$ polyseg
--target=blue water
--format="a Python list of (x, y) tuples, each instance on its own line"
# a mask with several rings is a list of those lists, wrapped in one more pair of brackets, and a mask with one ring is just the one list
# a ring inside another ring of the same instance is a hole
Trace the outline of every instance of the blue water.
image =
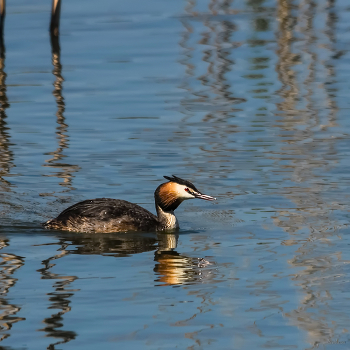
[[(314, 349), (341, 350), (350, 348), (349, 266), (350, 164), (349, 77), (350, 6), (347, 1), (181, 1), (63, 1), (60, 28), (60, 54), (52, 54), (48, 29), (51, 3), (41, 0), (31, 4), (23, 0), (15, 3), (8, 2), (5, 29), (6, 56), (0, 63), (0, 345), (3, 350), (42, 349), (273, 349)], [(39, 224), (80, 200), (102, 197), (120, 198), (137, 203), (154, 212), (153, 191), (171, 173), (190, 180), (204, 193), (217, 197), (217, 202), (187, 201), (176, 210), (181, 229), (175, 234), (142, 233), (86, 234), (44, 230)]]

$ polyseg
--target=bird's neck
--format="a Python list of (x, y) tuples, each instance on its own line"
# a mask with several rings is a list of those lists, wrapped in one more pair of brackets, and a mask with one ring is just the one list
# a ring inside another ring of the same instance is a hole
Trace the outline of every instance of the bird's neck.
[(162, 230), (169, 229), (174, 229), (179, 228), (179, 224), (173, 210), (166, 211), (161, 208), (158, 204), (156, 204), (156, 208), (159, 224), (160, 222), (160, 227)]

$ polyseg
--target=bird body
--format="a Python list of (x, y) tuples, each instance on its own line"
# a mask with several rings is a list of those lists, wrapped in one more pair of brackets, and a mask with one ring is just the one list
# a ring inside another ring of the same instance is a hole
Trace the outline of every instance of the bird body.
[(55, 229), (78, 232), (91, 232), (100, 233), (115, 232), (138, 231), (155, 231), (170, 230), (179, 228), (178, 221), (173, 211), (186, 199), (197, 198), (208, 200), (215, 200), (215, 198), (200, 193), (192, 183), (175, 176), (171, 177), (164, 177), (170, 181), (159, 186), (154, 193), (157, 216), (142, 207), (138, 205), (124, 200), (105, 198), (99, 198), (91, 200), (86, 200), (75, 204), (66, 209), (55, 218), (44, 223), (43, 226), (49, 229)]

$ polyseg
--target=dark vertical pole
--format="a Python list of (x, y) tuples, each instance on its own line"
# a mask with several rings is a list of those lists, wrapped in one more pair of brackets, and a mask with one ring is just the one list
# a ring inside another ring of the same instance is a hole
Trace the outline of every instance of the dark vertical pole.
[(0, 0), (0, 57), (3, 58), (5, 57), (5, 53), (4, 36), (4, 23), (6, 11), (6, 0)]
[(52, 9), (51, 18), (50, 29), (51, 35), (58, 36), (59, 34), (59, 28), (60, 16), (61, 4), (61, 0), (52, 0)]
[(52, 11), (51, 15), (50, 32), (52, 51), (52, 53), (58, 55), (58, 57), (60, 52), (59, 37), (59, 26), (60, 18), (61, 0), (52, 0)]

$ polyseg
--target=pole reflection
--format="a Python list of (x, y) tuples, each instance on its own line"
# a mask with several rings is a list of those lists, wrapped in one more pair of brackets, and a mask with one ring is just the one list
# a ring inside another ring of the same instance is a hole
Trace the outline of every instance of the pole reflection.
[(49, 345), (47, 349), (54, 350), (57, 345), (67, 343), (76, 338), (77, 334), (73, 331), (65, 330), (60, 329), (64, 326), (64, 322), (63, 315), (71, 311), (71, 298), (77, 290), (71, 289), (69, 288), (70, 284), (76, 280), (78, 276), (64, 276), (53, 273), (50, 269), (55, 266), (54, 261), (62, 258), (70, 253), (66, 249), (67, 243), (61, 240), (60, 244), (59, 253), (41, 262), (45, 266), (37, 271), (41, 273), (43, 279), (49, 279), (54, 280), (53, 286), (54, 292), (48, 292), (50, 305), (48, 309), (60, 309), (60, 311), (43, 320), (45, 327), (38, 330), (45, 332), (47, 337), (55, 338), (56, 339), (61, 339)]
[[(13, 324), (26, 319), (15, 315), (22, 309), (18, 306), (9, 302), (6, 297), (10, 290), (16, 283), (18, 279), (12, 276), (16, 271), (24, 265), (24, 258), (10, 253), (0, 253), (0, 323), (0, 341), (4, 340), (10, 336), (9, 332)], [(0, 241), (0, 249), (2, 249), (9, 246), (9, 240), (2, 238)]]
[[(8, 100), (6, 81), (7, 75), (5, 71), (5, 47), (3, 37), (3, 29), (0, 34), (0, 156), (0, 197), (2, 206), (11, 206), (10, 201), (6, 200), (4, 193), (11, 191), (11, 183), (4, 178), (8, 176), (13, 166), (14, 156), (12, 151), (9, 130), (6, 120), (7, 118), (6, 109), (10, 107)], [(24, 265), (24, 258), (14, 254), (8, 253), (0, 253), (0, 308), (0, 342), (10, 336), (9, 332), (13, 324), (26, 319), (15, 315), (22, 309), (18, 305), (10, 303), (6, 297), (10, 289), (17, 283), (17, 278), (11, 277), (15, 272)], [(9, 239), (2, 237), (0, 240), (0, 250), (9, 246)], [(3, 17), (1, 25), (3, 28)], [(0, 214), (3, 215), (3, 210)]]
[[(337, 147), (338, 139), (334, 137), (331, 128), (336, 126), (337, 105), (331, 84), (336, 80), (335, 71), (330, 59), (326, 60), (320, 58), (317, 46), (320, 42), (329, 44), (323, 46), (328, 57), (334, 56), (335, 18), (332, 14), (333, 1), (329, 3), (328, 14), (324, 30), (320, 32), (314, 29), (317, 6), (313, 1), (305, 1), (300, 5), (298, 12), (294, 12), (290, 3), (285, 0), (278, 0), (279, 23), (278, 50), (279, 61), (277, 66), (282, 87), (278, 92), (282, 100), (277, 106), (280, 119), (276, 127), (280, 128), (280, 136), (284, 141), (280, 156), (273, 157), (283, 163), (287, 157), (292, 160), (287, 164), (279, 166), (288, 172), (292, 181), (298, 184), (284, 189), (282, 194), (293, 202), (297, 208), (280, 210), (274, 219), (274, 223), (289, 233), (291, 237), (283, 243), (287, 245), (299, 245), (293, 258), (287, 262), (300, 271), (291, 278), (303, 293), (298, 308), (284, 314), (293, 324), (308, 333), (308, 341), (314, 349), (321, 344), (327, 344), (330, 340), (341, 337), (342, 331), (350, 319), (344, 312), (341, 316), (330, 305), (337, 292), (337, 283), (342, 261), (341, 252), (330, 253), (331, 249), (321, 249), (326, 245), (331, 246), (331, 238), (342, 225), (332, 216), (333, 210), (339, 209), (341, 203), (328, 199), (323, 193), (329, 189), (335, 190), (337, 186), (324, 175), (322, 179), (318, 174), (326, 174), (338, 161)], [(301, 53), (293, 53), (292, 45), (296, 40), (295, 35), (297, 22), (304, 38)], [(306, 75), (298, 78), (294, 69), (296, 63), (307, 64)], [(301, 91), (305, 91), (305, 108), (301, 110)], [(297, 56), (306, 58), (306, 62), (298, 62)], [(325, 97), (321, 104), (319, 95)], [(296, 13), (297, 19), (292, 15)], [(327, 108), (322, 108), (325, 104)]]
[[(235, 63), (232, 57), (232, 52), (237, 44), (231, 40), (234, 33), (237, 29), (233, 20), (224, 20), (215, 17), (218, 10), (222, 13), (227, 14), (231, 14), (230, 5), (231, 1), (211, 1), (208, 5), (210, 9), (209, 13), (201, 14), (196, 11), (196, 1), (188, 1), (186, 8), (185, 6), (186, 16), (181, 21), (185, 29), (182, 34), (182, 38), (179, 44), (184, 49), (183, 57), (180, 61), (186, 68), (186, 75), (181, 86), (189, 92), (180, 104), (185, 108), (181, 111), (189, 117), (195, 114), (190, 112), (207, 111), (212, 109), (212, 113), (206, 113), (204, 117), (203, 121), (208, 122), (220, 121), (222, 123), (232, 112), (237, 110), (232, 106), (245, 101), (245, 99), (238, 97), (235, 91), (235, 87), (230, 84), (227, 75), (231, 70)], [(196, 50), (193, 41), (195, 33), (191, 20), (201, 21), (203, 30), (198, 36), (198, 41), (196, 44), (203, 45), (202, 60), (205, 64), (206, 70), (201, 71), (197, 66), (194, 54)], [(195, 89), (193, 79), (198, 80), (200, 88)], [(210, 99), (211, 105), (207, 105)], [(219, 124), (213, 125), (218, 128)]]
[(4, 178), (9, 175), (11, 169), (14, 165), (13, 164), (14, 156), (10, 146), (11, 146), (10, 136), (9, 131), (6, 120), (7, 118), (6, 109), (10, 107), (8, 102), (6, 80), (7, 75), (5, 71), (5, 57), (0, 57), (0, 155), (1, 153), (0, 162), (0, 185), (1, 193), (8, 192), (11, 185), (9, 181)]
[[(295, 256), (287, 262), (299, 271), (302, 266), (305, 270), (291, 278), (304, 297), (295, 311), (286, 313), (283, 304), (264, 297), (265, 290), (273, 284), (268, 280), (260, 281), (263, 287), (253, 283), (249, 288), (254, 288), (256, 294), (262, 297), (261, 304), (284, 314), (296, 328), (304, 330), (309, 336), (309, 342), (315, 347), (339, 335), (349, 321), (349, 317), (343, 313), (340, 320), (333, 308), (327, 304), (336, 297), (336, 291), (330, 292), (330, 281), (334, 279), (343, 260), (340, 252), (333, 253), (326, 249), (321, 253), (316, 253), (322, 245), (331, 245), (331, 238), (343, 224), (333, 217), (334, 212), (342, 207), (338, 199), (331, 200), (324, 194), (326, 190), (339, 190), (337, 184), (328, 177), (329, 170), (340, 162), (338, 150), (339, 138), (333, 128), (337, 127), (336, 72), (332, 59), (336, 59), (343, 53), (336, 50), (336, 27), (335, 1), (327, 1), (326, 16), (322, 18), (323, 5), (309, 0), (296, 4), (286, 0), (279, 0), (276, 6), (264, 12), (263, 7), (267, 2), (260, 0), (251, 0), (248, 5), (256, 15), (254, 19), (255, 31), (250, 39), (240, 42), (258, 50), (240, 55), (251, 60), (253, 64), (250, 70), (260, 70), (261, 74), (256, 84), (257, 88), (248, 92), (257, 94), (250, 100), (252, 110), (255, 106), (254, 98), (266, 99), (267, 103), (261, 103), (261, 111), (270, 110), (269, 104), (277, 95), (278, 101), (272, 109), (276, 117), (272, 122), (269, 113), (257, 111), (256, 119), (263, 127), (252, 137), (253, 128), (249, 128), (249, 122), (242, 123), (242, 129), (236, 120), (230, 119), (235, 117), (230, 95), (237, 96), (236, 79), (242, 78), (240, 73), (228, 77), (229, 72), (235, 70), (235, 53), (240, 43), (234, 42), (235, 34), (240, 28), (235, 24), (236, 18), (227, 16), (233, 13), (228, 2), (220, 1), (209, 1), (207, 11), (198, 11), (199, 2), (187, 1), (185, 10), (187, 15), (182, 19), (184, 29), (180, 43), (183, 52), (181, 62), (186, 68), (182, 86), (187, 92), (183, 99), (181, 112), (185, 115), (180, 131), (175, 134), (187, 140), (179, 145), (189, 151), (188, 140), (195, 132), (193, 125), (203, 128), (203, 143), (198, 145), (198, 157), (205, 155), (205, 165), (197, 164), (198, 173), (205, 172), (225, 177), (233, 174), (235, 170), (231, 162), (238, 161), (239, 151), (235, 146), (236, 139), (255, 143), (257, 152), (248, 154), (252, 147), (249, 143), (244, 151), (243, 167), (261, 157), (259, 168), (268, 171), (266, 182), (271, 184), (275, 178), (282, 183), (280, 193), (294, 203), (296, 208), (279, 210), (274, 220), (275, 225), (283, 228), (292, 237), (282, 243), (286, 245), (298, 244)], [(256, 40), (257, 31), (268, 31), (269, 21), (278, 27), (273, 32), (277, 40)], [(275, 85), (274, 76), (268, 76), (261, 70), (268, 68), (270, 72), (276, 72), (279, 80), (278, 89), (270, 92), (267, 87)], [(268, 148), (258, 139), (269, 142), (269, 134), (271, 130), (278, 135), (276, 143)], [(176, 256), (165, 252), (164, 261), (176, 265)], [(281, 300), (283, 296), (270, 288), (269, 292)], [(246, 79), (258, 79), (255, 74), (246, 75)], [(283, 182), (292, 181), (296, 185), (286, 186)], [(245, 14), (242, 10), (242, 16), (236, 23), (242, 23)], [(271, 20), (271, 14), (278, 16), (275, 23)], [(307, 236), (300, 239), (301, 232), (306, 230)], [(167, 282), (165, 273), (164, 282), (171, 283), (171, 273)], [(264, 329), (259, 329), (260, 334), (264, 336)], [(273, 160), (273, 166), (265, 160)], [(161, 265), (157, 269), (167, 271)], [(208, 3), (200, 3), (201, 8)], [(271, 47), (276, 48), (271, 55)], [(320, 16), (324, 22), (320, 25)]]
[[(198, 175), (204, 172), (208, 172), (207, 163), (211, 163), (211, 171), (226, 178), (227, 174), (226, 170), (230, 166), (224, 163), (230, 162), (231, 155), (221, 152), (223, 144), (227, 151), (236, 151), (230, 138), (239, 131), (235, 118), (235, 113), (242, 110), (240, 104), (246, 101), (244, 97), (240, 96), (238, 89), (230, 80), (235, 68), (235, 51), (241, 44), (233, 39), (237, 29), (233, 15), (235, 11), (231, 8), (232, 1), (219, 1), (215, 0), (203, 3), (192, 0), (186, 2), (185, 11), (186, 15), (180, 20), (184, 28), (179, 44), (183, 51), (179, 62), (185, 67), (185, 74), (179, 87), (186, 91), (179, 107), (184, 116), (178, 130), (174, 132), (174, 137), (169, 140), (175, 142), (186, 151), (190, 139), (189, 135), (194, 136), (193, 125), (197, 124), (199, 128), (206, 124), (204, 136), (206, 141), (198, 144), (199, 151), (198, 155), (201, 159), (205, 158), (205, 163), (198, 162), (192, 171)], [(183, 138), (183, 142), (178, 142), (179, 138)], [(208, 9), (202, 9), (206, 5)], [(190, 162), (189, 167), (194, 166)]]
[(62, 75), (62, 66), (60, 60), (60, 52), (59, 37), (51, 33), (52, 61), (53, 67), (54, 67), (52, 72), (55, 77), (53, 95), (55, 98), (57, 106), (57, 113), (56, 111), (57, 122), (56, 133), (58, 141), (58, 146), (56, 150), (47, 154), (52, 156), (52, 158), (48, 159), (43, 166), (55, 169), (61, 169), (57, 172), (47, 176), (52, 177), (56, 177), (63, 180), (63, 182), (58, 183), (69, 191), (75, 188), (72, 187), (73, 173), (79, 170), (79, 166), (62, 162), (63, 159), (67, 157), (64, 153), (64, 150), (69, 148), (68, 124), (67, 126), (64, 115), (65, 109), (65, 101), (62, 92), (64, 79)]

